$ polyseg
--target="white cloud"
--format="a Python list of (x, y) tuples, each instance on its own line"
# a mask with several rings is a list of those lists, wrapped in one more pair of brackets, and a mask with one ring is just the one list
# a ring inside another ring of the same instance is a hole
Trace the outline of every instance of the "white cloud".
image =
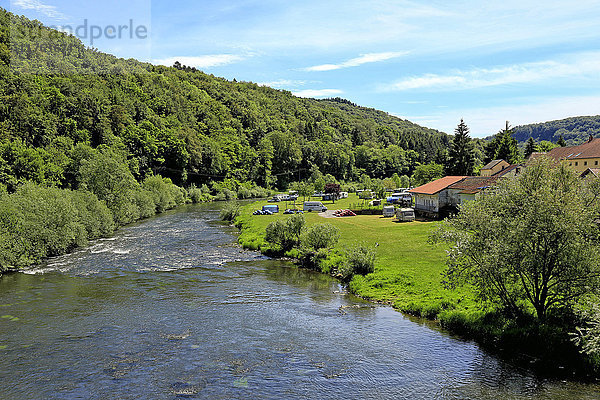
[(597, 80), (600, 76), (600, 52), (590, 52), (571, 55), (557, 61), (552, 60), (486, 68), (477, 68), (461, 71), (455, 71), (445, 75), (431, 74), (426, 74), (419, 76), (406, 78), (388, 85), (381, 85), (378, 90), (384, 92), (393, 91), (401, 91), (417, 89), (432, 89), (436, 90), (465, 89), (524, 83), (531, 83), (566, 77), (573, 77), (582, 78), (591, 77)]
[(279, 80), (267, 82), (258, 82), (257, 84), (261, 86), (267, 86), (275, 88), (297, 87), (305, 85), (308, 82), (305, 80), (297, 80), (281, 79)]
[(320, 97), (327, 97), (335, 95), (343, 94), (343, 91), (338, 89), (305, 89), (307, 90), (294, 91), (292, 94), (298, 97), (303, 97), (307, 98), (309, 97), (313, 98)]
[(338, 64), (324, 64), (305, 68), (302, 70), (309, 71), (327, 71), (358, 66), (363, 65), (361, 64), (380, 62), (399, 57), (406, 55), (409, 52), (383, 52), (379, 53), (372, 53), (364, 54)]
[(157, 59), (153, 60), (153, 63), (167, 66), (172, 66), (177, 60), (183, 65), (199, 68), (201, 69), (221, 66), (234, 63), (245, 59), (247, 57), (243, 56), (230, 54), (217, 54), (213, 55), (172, 57), (163, 59)]
[(33, 10), (43, 14), (49, 17), (57, 19), (64, 19), (65, 15), (58, 11), (57, 7), (55, 6), (44, 4), (38, 0), (15, 0), (11, 2), (11, 5), (26, 10)]

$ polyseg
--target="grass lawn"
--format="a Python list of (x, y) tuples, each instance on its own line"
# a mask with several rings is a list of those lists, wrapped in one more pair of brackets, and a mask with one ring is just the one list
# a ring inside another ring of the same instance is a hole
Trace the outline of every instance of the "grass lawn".
[[(375, 248), (377, 256), (375, 272), (366, 276), (355, 276), (349, 284), (350, 289), (358, 295), (378, 301), (387, 302), (400, 310), (432, 318), (444, 309), (473, 310), (475, 306), (472, 293), (467, 287), (452, 291), (445, 289), (442, 284), (445, 253), (443, 246), (428, 244), (428, 235), (437, 222), (425, 222), (397, 223), (391, 218), (384, 218), (380, 215), (361, 215), (353, 217), (333, 218), (324, 218), (315, 213), (304, 213), (307, 225), (319, 223), (330, 223), (340, 228), (340, 238), (337, 248), (342, 250), (355, 243), (364, 243)], [(268, 204), (279, 204), (280, 213), (269, 216), (254, 216), (250, 214), (263, 206), (267, 201), (260, 201), (243, 207), (237, 221), (242, 227), (240, 242), (246, 248), (257, 249), (266, 244), (263, 239), (266, 226), (273, 220), (287, 218), (282, 212), (286, 207), (294, 208), (284, 202)], [(350, 194), (349, 198), (331, 202), (324, 202), (328, 209), (351, 208), (352, 204), (363, 203), (355, 194)], [(298, 208), (302, 208), (302, 199), (296, 202)]]

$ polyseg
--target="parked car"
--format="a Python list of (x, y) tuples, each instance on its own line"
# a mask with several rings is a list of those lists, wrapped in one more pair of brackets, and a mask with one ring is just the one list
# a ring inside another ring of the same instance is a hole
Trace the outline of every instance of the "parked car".
[(395, 207), (393, 206), (384, 206), (383, 209), (383, 217), (394, 217), (395, 215)]
[(253, 213), (253, 215), (271, 215), (274, 213), (268, 210), (255, 210)]
[(303, 213), (303, 210), (295, 209), (287, 209), (282, 213), (285, 214), (290, 214), (299, 213)]
[(356, 214), (352, 211), (348, 209), (342, 209), (334, 211), (333, 215), (337, 217), (343, 217), (356, 216)]
[(305, 201), (303, 205), (303, 210), (309, 212), (313, 211), (322, 212), (327, 211), (327, 207), (323, 205), (324, 204), (320, 201)]
[(415, 216), (414, 209), (410, 208), (398, 208), (396, 212), (396, 217), (399, 222), (411, 222), (415, 220)]

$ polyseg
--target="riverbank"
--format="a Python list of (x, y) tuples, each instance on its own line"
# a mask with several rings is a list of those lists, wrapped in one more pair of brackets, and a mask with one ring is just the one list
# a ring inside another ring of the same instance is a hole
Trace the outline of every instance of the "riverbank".
[[(377, 256), (374, 272), (365, 276), (355, 275), (348, 283), (349, 290), (354, 294), (373, 301), (392, 305), (398, 311), (437, 321), (444, 328), (465, 338), (474, 339), (480, 343), (511, 358), (517, 358), (529, 365), (544, 370), (551, 367), (553, 374), (585, 377), (596, 374), (598, 362), (581, 356), (570, 340), (568, 322), (550, 319), (545, 325), (533, 319), (520, 321), (509, 319), (489, 308), (484, 308), (477, 302), (474, 291), (467, 286), (451, 290), (444, 287), (443, 278), (445, 251), (443, 246), (430, 244), (427, 238), (437, 222), (417, 221), (410, 223), (395, 223), (392, 218), (384, 218), (379, 215), (359, 215), (354, 217), (324, 218), (315, 213), (305, 213), (306, 224), (310, 226), (319, 223), (330, 223), (339, 229), (341, 238), (331, 254), (339, 254), (352, 245), (360, 243), (373, 247)], [(271, 248), (264, 238), (265, 227), (272, 221), (289, 217), (281, 213), (265, 216), (253, 216), (252, 211), (261, 207), (267, 201), (259, 201), (242, 207), (235, 223), (241, 230), (239, 242), (244, 248), (256, 250), (272, 255)], [(352, 193), (349, 198), (325, 203), (329, 209), (344, 209), (361, 201)], [(280, 209), (293, 208), (293, 204), (279, 203)], [(298, 201), (298, 208), (303, 203)]]

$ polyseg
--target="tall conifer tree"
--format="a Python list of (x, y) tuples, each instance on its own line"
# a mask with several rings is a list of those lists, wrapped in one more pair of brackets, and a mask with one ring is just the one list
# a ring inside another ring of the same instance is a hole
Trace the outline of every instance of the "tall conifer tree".
[(526, 143), (525, 151), (524, 155), (526, 159), (533, 153), (537, 151), (538, 149), (537, 145), (531, 136)]
[(461, 120), (454, 132), (455, 134), (448, 153), (448, 161), (446, 167), (446, 175), (472, 175), (475, 161), (474, 148), (471, 138), (469, 136), (469, 129), (462, 119)]

